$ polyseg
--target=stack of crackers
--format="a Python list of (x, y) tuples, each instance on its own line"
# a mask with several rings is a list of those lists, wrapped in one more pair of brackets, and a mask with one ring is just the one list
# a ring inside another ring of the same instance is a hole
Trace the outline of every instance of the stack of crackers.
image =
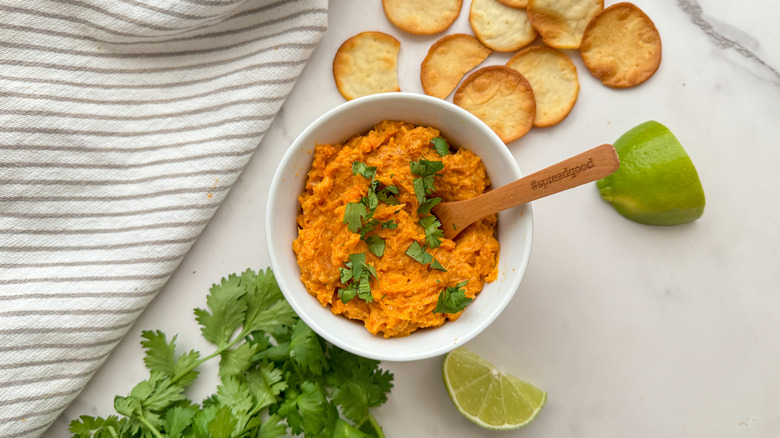
[[(457, 33), (444, 35), (432, 44), (420, 68), (421, 85), (426, 94), (444, 99), (454, 92), (453, 102), (480, 118), (506, 143), (519, 139), (535, 127), (553, 126), (567, 117), (576, 102), (579, 91), (577, 69), (566, 51), (577, 50), (589, 72), (607, 86), (615, 88), (633, 87), (649, 79), (658, 68), (661, 58), (661, 40), (653, 21), (633, 3), (623, 2), (604, 8), (603, 0), (470, 0), (469, 21), (473, 34)], [(336, 53), (333, 64), (333, 74), (339, 92), (348, 100), (367, 95), (400, 90), (397, 78), (397, 62), (401, 44), (397, 39), (383, 32), (363, 32), (346, 40)], [(418, 35), (431, 35), (445, 32), (459, 16), (464, 0), (383, 0), (383, 9), (389, 21), (403, 31)], [(485, 61), (492, 52), (517, 52), (503, 65), (486, 66), (469, 73)]]

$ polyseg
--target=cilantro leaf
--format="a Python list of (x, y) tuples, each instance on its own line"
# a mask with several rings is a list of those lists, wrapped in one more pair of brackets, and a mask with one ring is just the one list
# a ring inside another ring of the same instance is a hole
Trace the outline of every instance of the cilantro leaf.
[(219, 405), (228, 407), (232, 418), (235, 422), (234, 428), (238, 427), (240, 431), (249, 420), (250, 413), (255, 405), (255, 400), (248, 387), (244, 382), (235, 376), (227, 376), (222, 378), (221, 383), (217, 388), (216, 399)]
[(384, 252), (386, 244), (384, 239), (374, 235), (367, 238), (365, 240), (368, 245), (369, 250), (378, 257), (382, 256)]
[(386, 221), (381, 224), (382, 229), (392, 229), (390, 230), (397, 228), (398, 225), (393, 219)]
[(441, 202), (441, 198), (437, 197), (427, 199), (417, 207), (419, 208), (417, 211), (419, 216), (422, 216), (430, 214), (431, 209), (436, 205)]
[(430, 263), (430, 267), (435, 270), (446, 272), (447, 270), (441, 265), (439, 261), (434, 258)]
[(300, 392), (286, 392), (285, 396), (285, 400), (280, 407), (278, 413), (287, 420), (293, 434), (299, 434), (304, 433), (308, 436), (320, 436), (326, 424), (326, 420), (328, 417), (328, 403), (319, 385), (309, 381), (303, 381), (300, 385)]
[(419, 220), (419, 224), (424, 228), (425, 232), (427, 247), (436, 248), (441, 245), (441, 239), (444, 238), (444, 232), (440, 229), (441, 223), (435, 216), (425, 216)]
[(366, 266), (366, 253), (356, 253), (354, 254), (350, 254), (349, 257), (352, 269), (352, 279), (354, 280), (360, 278)]
[(277, 396), (288, 387), (288, 383), (284, 379), (282, 370), (276, 369), (274, 363), (267, 361), (259, 361), (257, 367), (245, 374), (246, 383), (255, 399), (255, 410), (258, 411), (267, 407), (273, 404), (277, 401)]
[(238, 422), (236, 418), (232, 415), (231, 409), (227, 406), (221, 406), (216, 412), (213, 418), (207, 425), (207, 430), (211, 438), (230, 438), (233, 434), (233, 432)]
[(407, 250), (405, 254), (409, 256), (420, 263), (428, 265), (433, 269), (443, 271), (447, 271), (431, 254), (426, 251), (425, 247), (421, 246), (417, 241), (413, 241)]
[(379, 200), (390, 205), (398, 205), (399, 203), (396, 197), (399, 193), (398, 189), (395, 185), (391, 185), (383, 188), (376, 192), (377, 196)]
[(338, 294), (343, 304), (345, 304), (352, 300), (358, 293), (358, 288), (359, 284), (356, 282), (351, 282), (344, 288), (338, 289)]
[(257, 346), (249, 343), (242, 343), (237, 348), (225, 350), (221, 354), (221, 358), (219, 368), (219, 376), (223, 377), (242, 374), (250, 369), (253, 363), (253, 358), (257, 352)]
[(444, 138), (440, 137), (436, 137), (431, 140), (431, 144), (432, 143), (435, 150), (439, 156), (444, 156), (450, 154), (448, 142)]
[(191, 425), (198, 408), (194, 405), (190, 405), (186, 406), (174, 406), (166, 412), (165, 419), (166, 428), (165, 429), (167, 436), (171, 438), (178, 438), (182, 437), (185, 430)]
[(425, 202), (426, 194), (426, 186), (423, 178), (413, 178), (413, 187), (417, 200), (420, 205)]
[(359, 430), (348, 423), (340, 419), (338, 419), (331, 436), (334, 438), (366, 438), (366, 435)]
[(361, 357), (340, 349), (332, 349), (331, 354), (332, 369), (326, 376), (326, 382), (334, 388), (332, 395), (332, 400), (341, 407), (347, 417), (355, 421), (365, 418), (369, 408), (381, 405), (387, 400), (387, 394), (392, 388), (393, 375), (387, 371), (383, 371), (378, 368), (378, 361)]
[(361, 202), (352, 202), (345, 205), (345, 214), (342, 222), (346, 224), (349, 231), (357, 233), (363, 225), (363, 219), (367, 217), (369, 214), (367, 207)]
[(281, 418), (277, 415), (272, 415), (261, 424), (256, 438), (280, 438), (286, 436), (287, 428), (285, 424), (281, 423)]
[(370, 189), (367, 193), (365, 197), (362, 198), (361, 201), (368, 209), (370, 217), (372, 216), (379, 203), (379, 199), (376, 192)]
[(430, 254), (426, 252), (424, 248), (416, 241), (413, 241), (407, 250), (405, 254), (409, 256), (420, 263), (425, 264), (430, 263), (433, 258)]
[(374, 231), (379, 224), (380, 226), (380, 221), (372, 218), (367, 221), (359, 231), (360, 236), (362, 240), (366, 240), (369, 238), (365, 236), (372, 231)]
[(292, 308), (285, 300), (272, 272), (269, 267), (265, 272), (259, 271), (256, 275), (250, 270), (244, 273), (243, 283), (247, 289), (242, 301), (246, 301), (246, 313), (243, 325), (245, 334), (260, 330), (267, 332), (278, 326), (291, 326), (297, 320), (297, 316)]
[(352, 169), (353, 175), (359, 174), (368, 179), (373, 179), (376, 173), (377, 167), (368, 166), (364, 163), (360, 162), (354, 162), (352, 165)]
[(464, 308), (474, 300), (465, 296), (465, 290), (461, 289), (466, 285), (467, 281), (459, 282), (455, 287), (446, 287), (439, 295), (436, 307), (433, 313), (457, 313), (463, 310)]
[(310, 372), (315, 375), (321, 375), (328, 363), (318, 337), (303, 321), (299, 320), (293, 328), (290, 349), (290, 358), (298, 365), (304, 367)]
[(364, 271), (364, 272), (359, 279), (357, 285), (357, 296), (365, 301), (369, 302), (373, 302), (373, 296), (371, 293), (370, 281), (368, 271)]
[(154, 369), (158, 370), (169, 376), (173, 376), (175, 363), (175, 343), (177, 336), (174, 336), (170, 343), (167, 342), (166, 335), (160, 330), (154, 331), (148, 330), (142, 332), (141, 337), (145, 340), (140, 343), (146, 351), (144, 362), (147, 368), (151, 370)]
[(114, 438), (118, 436), (125, 436), (129, 435), (129, 426), (127, 418), (120, 419), (116, 416), (109, 416), (105, 418), (82, 415), (77, 419), (72, 420), (69, 425), (69, 431), (74, 434), (73, 437), (84, 438)]
[(218, 346), (223, 346), (228, 342), (231, 336), (242, 324), (246, 307), (246, 303), (238, 299), (245, 293), (245, 289), (241, 286), (241, 279), (238, 275), (232, 274), (227, 278), (223, 278), (219, 285), (215, 284), (211, 288), (206, 301), (208, 307), (211, 312), (197, 307), (194, 312), (200, 325), (203, 337), (210, 342)]
[(422, 177), (432, 176), (444, 169), (444, 165), (442, 161), (436, 161), (428, 160), (423, 157), (416, 161), (410, 162), (410, 169), (412, 174)]

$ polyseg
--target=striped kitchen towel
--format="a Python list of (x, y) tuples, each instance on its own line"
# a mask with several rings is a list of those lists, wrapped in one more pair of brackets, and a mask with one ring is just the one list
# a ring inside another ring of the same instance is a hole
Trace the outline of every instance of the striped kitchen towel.
[(0, 438), (39, 436), (73, 400), (179, 264), (231, 188), (282, 105), (327, 26), (327, 0), (0, 0)]

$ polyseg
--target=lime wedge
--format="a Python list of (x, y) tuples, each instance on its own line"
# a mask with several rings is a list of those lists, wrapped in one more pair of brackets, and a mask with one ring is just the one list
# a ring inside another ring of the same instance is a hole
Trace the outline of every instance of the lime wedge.
[(648, 121), (633, 128), (621, 136), (613, 145), (618, 153), (621, 164), (617, 171), (609, 176), (597, 181), (596, 185), (602, 198), (613, 206), (618, 213), (629, 219), (643, 224), (668, 226), (684, 224), (694, 221), (703, 214), (705, 203), (705, 196), (696, 170), (691, 160), (677, 139), (666, 126), (654, 121)]
[(443, 362), (443, 378), (445, 386), (455, 406), (466, 418), (487, 429), (503, 430), (520, 428), (533, 420), (539, 413), (546, 401), (547, 396), (546, 392), (509, 374), (504, 373), (475, 353), (461, 347), (447, 354)]

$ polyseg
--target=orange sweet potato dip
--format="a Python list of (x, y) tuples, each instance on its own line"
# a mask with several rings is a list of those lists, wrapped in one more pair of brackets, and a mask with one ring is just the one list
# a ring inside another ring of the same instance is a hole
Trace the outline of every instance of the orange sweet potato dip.
[[(466, 150), (459, 149), (445, 156), (438, 156), (430, 141), (440, 134), (432, 127), (418, 127), (405, 122), (383, 121), (366, 134), (353, 137), (343, 144), (317, 144), (304, 192), (300, 196), (301, 211), (297, 219), (299, 234), (293, 245), (305, 288), (324, 306), (329, 306), (334, 314), (361, 321), (370, 332), (387, 338), (406, 336), (420, 328), (433, 328), (458, 318), (461, 313), (434, 313), (439, 294), (448, 286), (453, 287), (466, 280), (465, 295), (473, 299), (486, 283), (496, 278), (499, 245), (495, 235), (497, 220), (495, 215), (482, 219), (461, 232), (454, 241), (443, 238), (439, 247), (426, 249), (447, 271), (434, 270), (407, 255), (406, 251), (415, 240), (422, 246), (426, 243), (425, 229), (418, 222), (418, 201), (414, 190), (410, 162), (423, 158), (444, 162), (444, 168), (435, 179), (435, 191), (432, 195), (447, 201), (471, 198), (485, 191), (491, 185), (481, 158)], [(398, 189), (397, 206), (379, 202), (373, 217), (380, 221), (393, 220), (398, 226), (392, 230), (379, 227), (372, 233), (385, 240), (386, 246), (381, 258), (370, 252), (367, 243), (356, 233), (349, 230), (343, 221), (347, 203), (359, 201), (369, 190), (370, 180), (359, 174), (353, 174), (352, 167), (356, 161), (376, 168), (375, 178), (384, 186), (395, 185)], [(366, 263), (374, 267), (377, 275), (371, 279), (372, 303), (356, 297), (343, 304), (337, 290), (344, 288), (339, 268), (344, 268), (351, 254), (365, 252)]]

